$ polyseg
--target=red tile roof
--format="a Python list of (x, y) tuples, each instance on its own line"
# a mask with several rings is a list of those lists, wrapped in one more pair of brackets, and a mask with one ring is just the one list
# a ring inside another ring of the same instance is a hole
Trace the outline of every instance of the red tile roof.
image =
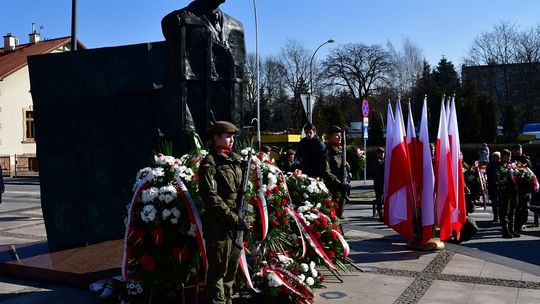
[(71, 42), (71, 36), (53, 39), (40, 41), (36, 43), (19, 45), (12, 51), (4, 51), (4, 48), (0, 48), (0, 78), (3, 78), (11, 74), (27, 65), (27, 57), (29, 56), (49, 53), (62, 46)]

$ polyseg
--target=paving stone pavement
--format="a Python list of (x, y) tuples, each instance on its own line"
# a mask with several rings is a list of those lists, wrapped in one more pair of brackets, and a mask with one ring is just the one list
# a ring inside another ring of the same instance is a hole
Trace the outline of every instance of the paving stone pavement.
[[(371, 182), (355, 181), (353, 185), (353, 199), (344, 214), (343, 226), (351, 248), (350, 258), (361, 271), (349, 264), (349, 272), (340, 272), (343, 283), (326, 271), (325, 288), (316, 290), (315, 303), (482, 303), (540, 303), (540, 260), (535, 253), (540, 251), (540, 228), (528, 227), (520, 239), (505, 240), (500, 237), (498, 226), (490, 221), (490, 209), (478, 210), (472, 215), (481, 229), (472, 240), (459, 245), (446, 243), (446, 249), (439, 252), (415, 251), (408, 249), (403, 239), (372, 216), (372, 201)], [(21, 281), (0, 276), (0, 303), (100, 303), (100, 299), (87, 291), (36, 282)], [(0, 212), (0, 244), (29, 242), (46, 238), (39, 210), (30, 208)], [(21, 221), (15, 217), (28, 216), (29, 221)]]

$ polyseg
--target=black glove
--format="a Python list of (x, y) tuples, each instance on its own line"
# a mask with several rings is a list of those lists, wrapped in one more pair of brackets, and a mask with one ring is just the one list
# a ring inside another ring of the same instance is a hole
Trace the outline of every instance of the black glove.
[(237, 226), (239, 230), (249, 231), (250, 227), (249, 223), (246, 222), (244, 218), (239, 218), (238, 221)]

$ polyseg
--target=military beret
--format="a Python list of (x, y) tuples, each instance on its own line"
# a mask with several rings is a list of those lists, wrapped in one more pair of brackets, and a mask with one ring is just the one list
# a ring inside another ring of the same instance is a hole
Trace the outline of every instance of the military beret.
[(217, 121), (217, 122), (213, 124), (213, 125), (209, 131), (212, 134), (220, 134), (227, 133), (234, 134), (238, 132), (238, 131), (237, 127), (233, 124), (229, 122), (225, 121)]
[(342, 131), (342, 129), (338, 126), (334, 125), (330, 125), (327, 130), (326, 134), (329, 135), (331, 135), (337, 133), (341, 133)]
[(520, 144), (514, 144), (512, 148), (513, 150), (517, 150), (522, 148), (522, 145)]

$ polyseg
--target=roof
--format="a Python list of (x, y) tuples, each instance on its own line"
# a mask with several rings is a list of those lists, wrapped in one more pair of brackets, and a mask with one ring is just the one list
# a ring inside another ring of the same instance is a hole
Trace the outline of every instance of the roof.
[(5, 77), (13, 73), (27, 65), (27, 57), (29, 56), (49, 53), (62, 46), (68, 44), (71, 40), (70, 36), (53, 39), (45, 40), (30, 44), (31, 43), (16, 46), (14, 50), (6, 52), (4, 48), (0, 48), (0, 79)]

